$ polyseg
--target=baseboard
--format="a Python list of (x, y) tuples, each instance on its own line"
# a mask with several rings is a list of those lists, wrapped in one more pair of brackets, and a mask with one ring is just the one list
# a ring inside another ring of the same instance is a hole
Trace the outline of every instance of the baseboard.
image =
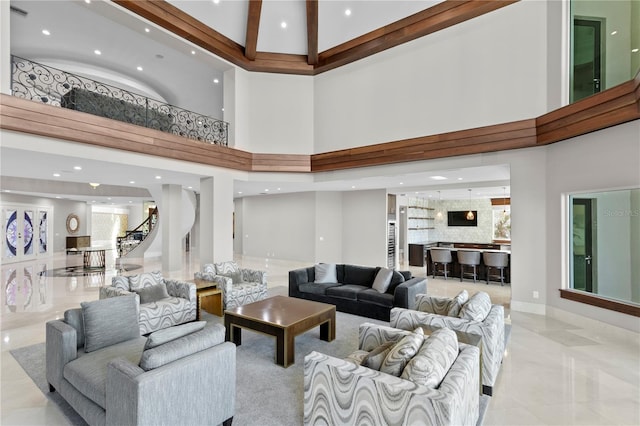
[(546, 305), (526, 302), (523, 302), (512, 300), (510, 310), (514, 311), (537, 314), (540, 315), (546, 315)]
[(588, 328), (601, 334), (627, 341), (637, 341), (639, 334), (638, 332), (610, 324), (588, 317), (563, 310), (555, 307), (549, 306), (547, 309), (547, 315), (552, 318), (574, 325), (581, 328)]

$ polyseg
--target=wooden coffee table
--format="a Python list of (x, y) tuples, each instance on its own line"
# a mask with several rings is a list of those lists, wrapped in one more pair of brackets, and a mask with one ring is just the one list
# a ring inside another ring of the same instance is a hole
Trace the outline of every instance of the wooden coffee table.
[(287, 367), (295, 362), (294, 345), (294, 337), (320, 325), (320, 338), (325, 341), (332, 341), (335, 337), (335, 306), (328, 304), (283, 296), (275, 296), (260, 301), (233, 308), (225, 311), (226, 340), (241, 346), (241, 329), (244, 328), (276, 337), (276, 363), (283, 366)]

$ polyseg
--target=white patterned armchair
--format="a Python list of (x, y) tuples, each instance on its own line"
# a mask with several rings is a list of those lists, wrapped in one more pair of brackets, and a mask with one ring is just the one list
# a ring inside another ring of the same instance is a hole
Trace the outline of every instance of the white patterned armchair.
[(116, 276), (112, 278), (112, 285), (100, 288), (99, 299), (135, 294), (138, 302), (140, 334), (144, 335), (165, 328), (196, 320), (196, 289), (195, 284), (176, 280), (164, 279), (160, 270), (148, 273), (128, 276)]
[(263, 271), (244, 268), (240, 268), (236, 262), (232, 261), (212, 264), (204, 264), (201, 271), (194, 274), (195, 279), (215, 282), (218, 287), (222, 289), (224, 309), (228, 309), (265, 299), (267, 296), (267, 273)]
[[(449, 330), (443, 330), (430, 336), (374, 324), (364, 323), (359, 328), (359, 349), (344, 360), (313, 351), (304, 358), (304, 416), (303, 421), (305, 425), (371, 424), (380, 425), (476, 425), (479, 415), (480, 382), (479, 349), (473, 345), (458, 344), (455, 334)], [(406, 342), (413, 346), (413, 356), (401, 346)], [(380, 358), (381, 354), (385, 360), (372, 362), (366, 359)], [(408, 358), (399, 363), (398, 356)]]
[(416, 310), (397, 308), (392, 309), (390, 316), (390, 326), (405, 330), (413, 330), (418, 327), (422, 327), (426, 332), (433, 331), (443, 328), (448, 328), (456, 332), (460, 342), (471, 343), (479, 337), (481, 341), (482, 357), (482, 375), (483, 393), (491, 396), (501, 365), (505, 349), (504, 307), (500, 305), (492, 305), (488, 294), (480, 291), (469, 298), (467, 292), (464, 290), (452, 299), (419, 294), (416, 298)]

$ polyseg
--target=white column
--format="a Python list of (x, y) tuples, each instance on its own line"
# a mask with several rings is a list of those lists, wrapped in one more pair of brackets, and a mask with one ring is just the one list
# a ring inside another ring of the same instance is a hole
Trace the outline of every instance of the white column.
[(218, 175), (214, 177), (202, 178), (200, 188), (200, 264), (215, 262), (214, 263), (233, 260), (233, 179), (227, 175)]
[(11, 84), (12, 72), (11, 68), (10, 33), (10, 1), (0, 0), (0, 92), (4, 94), (11, 94)]
[(159, 212), (159, 220), (162, 228), (162, 266), (164, 271), (174, 271), (182, 268), (182, 237), (181, 226), (182, 220), (181, 216), (182, 208), (182, 187), (179, 185), (173, 185), (167, 184), (162, 186), (162, 208)]

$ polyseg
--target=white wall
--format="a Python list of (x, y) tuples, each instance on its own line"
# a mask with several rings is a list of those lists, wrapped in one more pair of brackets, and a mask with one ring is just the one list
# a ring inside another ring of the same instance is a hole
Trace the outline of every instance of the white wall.
[[(546, 176), (547, 180), (546, 201), (547, 221), (546, 228), (547, 244), (541, 247), (547, 260), (547, 305), (632, 330), (640, 331), (640, 323), (636, 318), (560, 298), (558, 289), (568, 287), (566, 236), (567, 194), (575, 192), (595, 192), (614, 189), (640, 187), (640, 119), (632, 122), (612, 127), (551, 145), (546, 148), (547, 152)], [(512, 188), (512, 212), (515, 224), (520, 220), (513, 209), (518, 191)], [(529, 177), (533, 178), (540, 174), (541, 170)], [(514, 229), (513, 236), (515, 242), (516, 235)]]
[(316, 217), (315, 254), (315, 262), (334, 263), (342, 263), (343, 259), (343, 193), (330, 191), (316, 192), (316, 209), (315, 213)]
[(521, 1), (498, 10), (328, 72), (315, 76), (314, 139), (316, 153), (482, 126), (531, 118), (547, 112), (546, 89), (546, 1)]
[(272, 153), (309, 154), (313, 153), (313, 132), (314, 126), (313, 105), (314, 93), (313, 78), (308, 76), (283, 75), (268, 73), (249, 73), (237, 70), (234, 78), (235, 86), (238, 91), (234, 98), (235, 109), (234, 142), (236, 148), (256, 153)]
[(343, 263), (377, 266), (387, 266), (387, 190), (368, 190), (366, 191), (351, 191), (343, 193), (342, 233), (343, 255)]

